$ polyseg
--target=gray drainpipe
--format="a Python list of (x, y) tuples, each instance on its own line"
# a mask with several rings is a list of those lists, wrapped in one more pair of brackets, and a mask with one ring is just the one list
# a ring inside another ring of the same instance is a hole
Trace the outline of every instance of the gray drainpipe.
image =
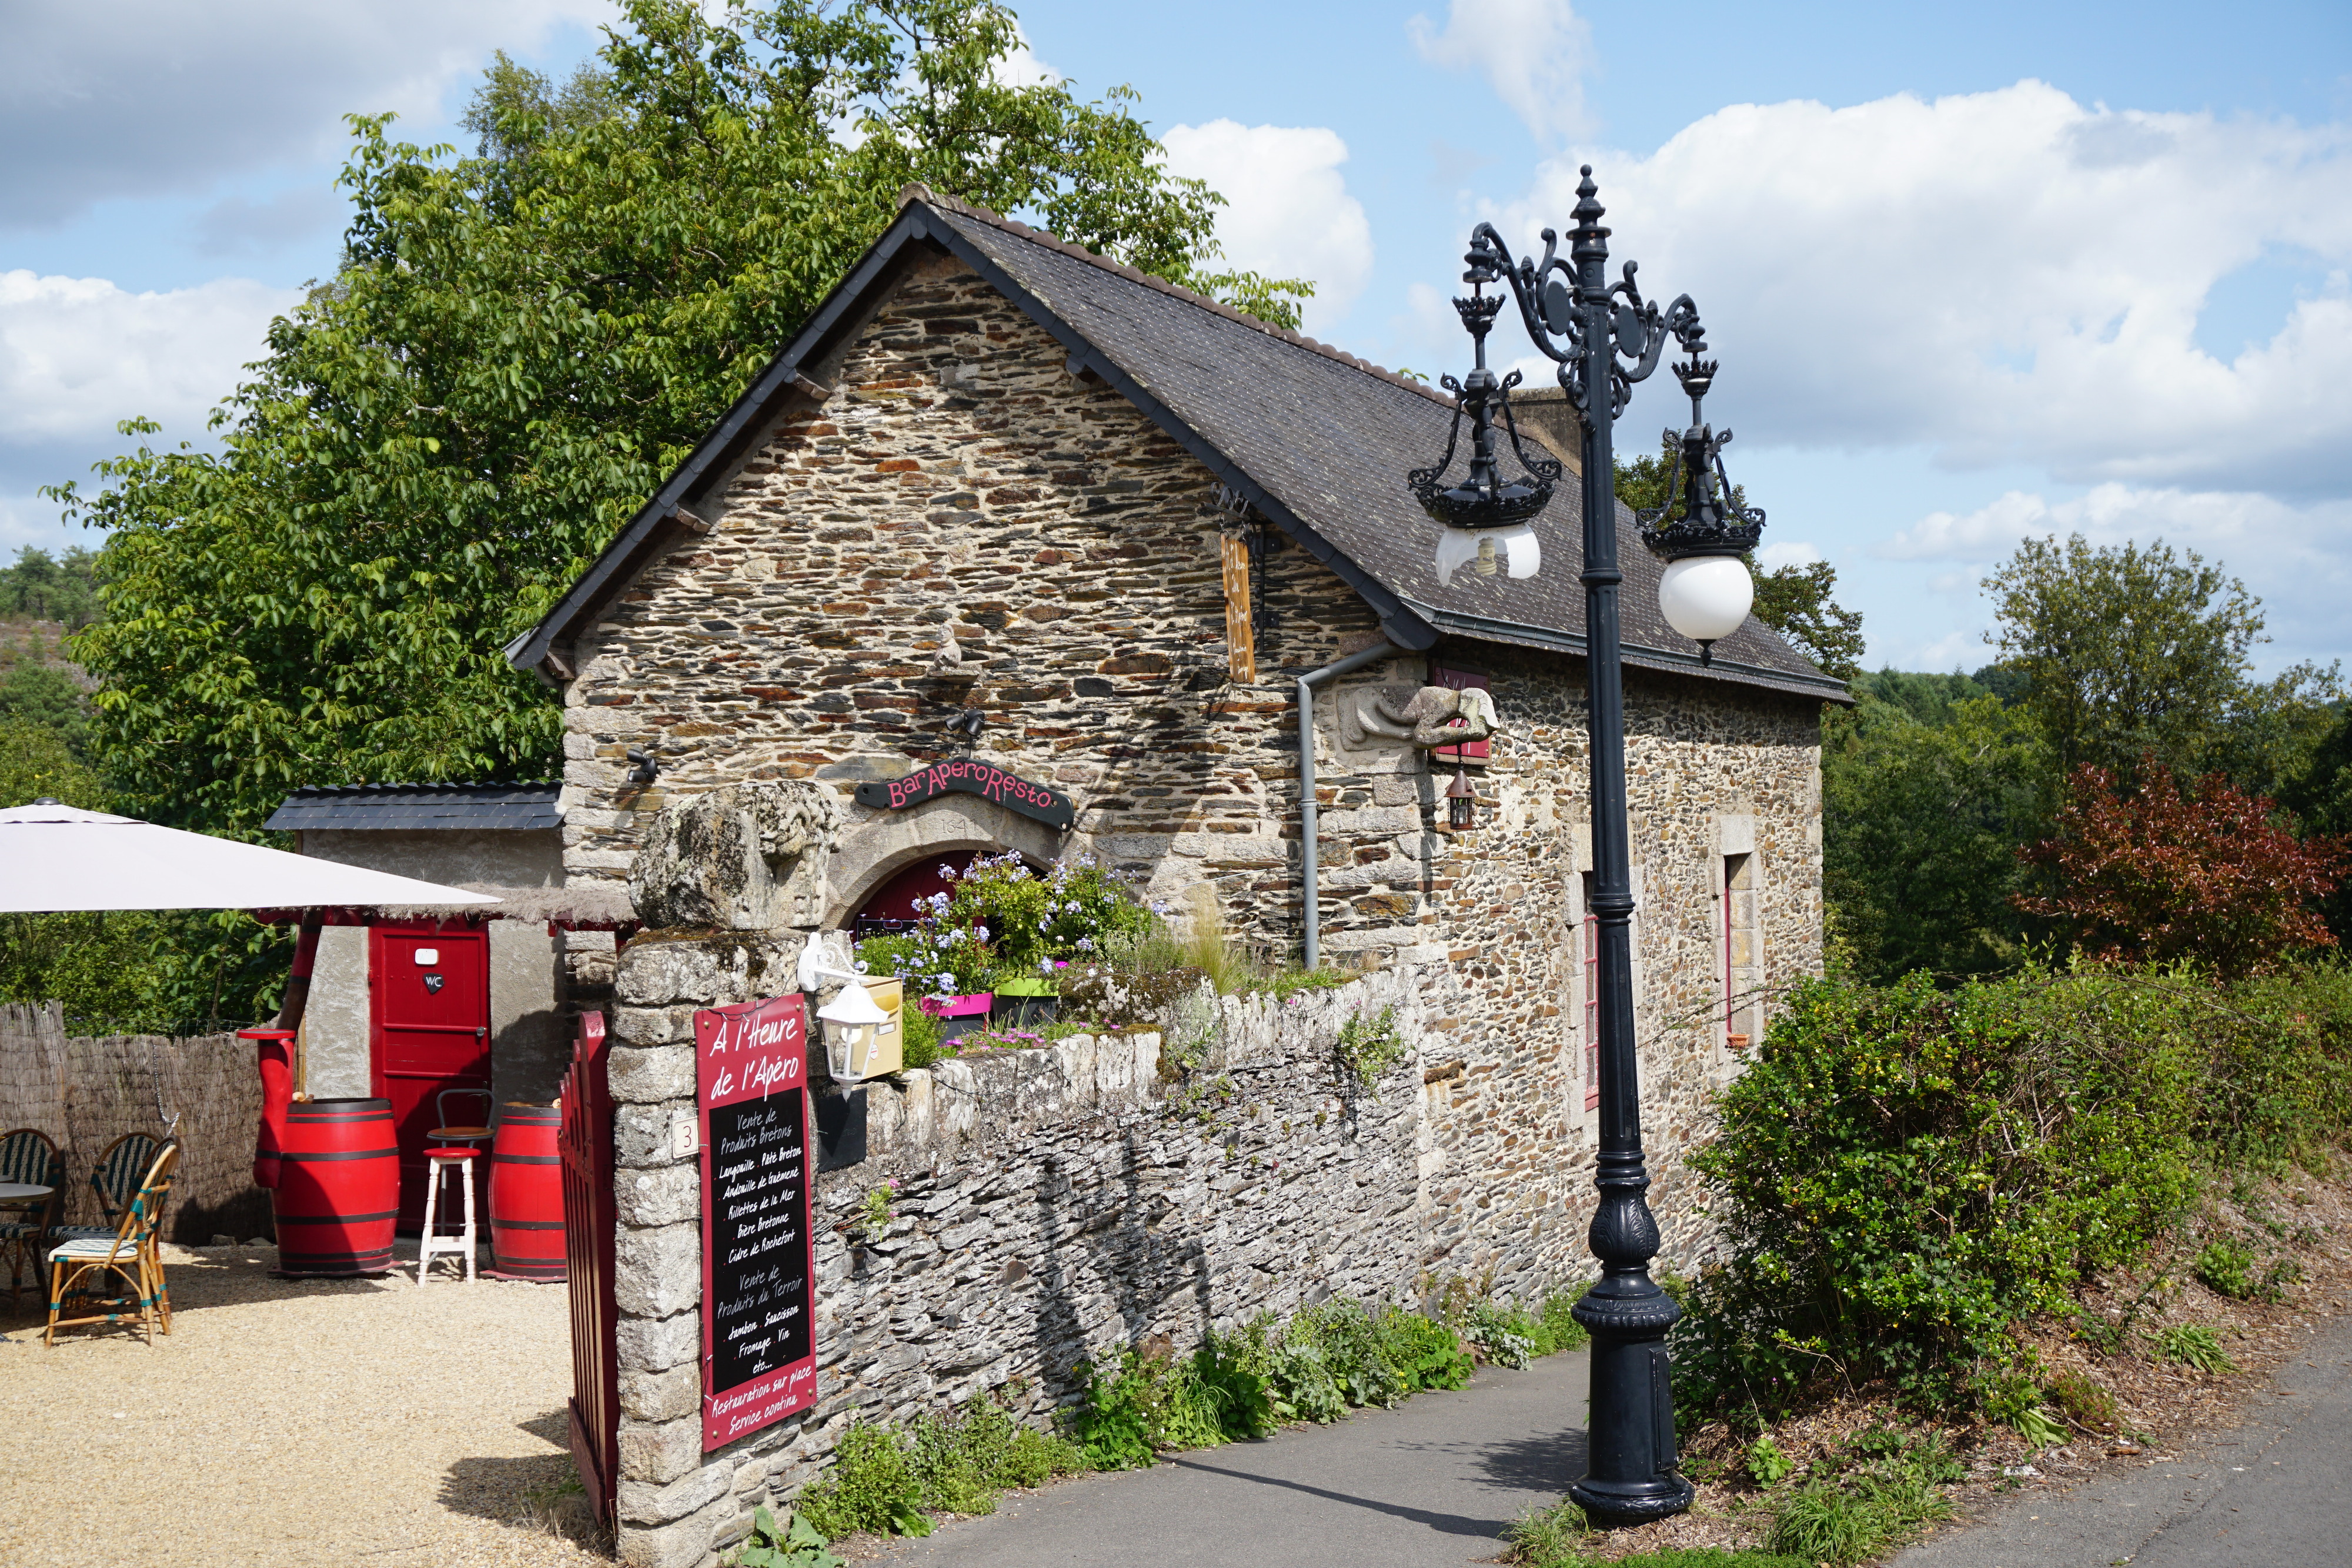
[(1308, 970), (1318, 967), (1319, 958), (1318, 855), (1318, 808), (1317, 800), (1313, 693), (1316, 686), (1380, 660), (1404, 655), (1409, 651), (1387, 641), (1296, 678), (1301, 757), (1299, 770), (1302, 812), (1303, 878), (1303, 959)]

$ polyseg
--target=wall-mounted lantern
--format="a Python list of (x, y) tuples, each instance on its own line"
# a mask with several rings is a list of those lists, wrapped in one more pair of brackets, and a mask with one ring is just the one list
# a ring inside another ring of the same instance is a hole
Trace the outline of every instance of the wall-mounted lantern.
[(1467, 829), (1474, 824), (1475, 799), (1474, 788), (1468, 783), (1464, 768), (1458, 763), (1455, 775), (1444, 794), (1448, 803), (1450, 827), (1456, 830)]

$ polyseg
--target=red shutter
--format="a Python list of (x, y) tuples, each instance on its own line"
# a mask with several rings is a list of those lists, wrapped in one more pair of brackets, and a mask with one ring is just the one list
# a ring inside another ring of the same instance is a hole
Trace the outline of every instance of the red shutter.
[[(1485, 674), (1432, 664), (1432, 684), (1455, 690), (1466, 689), (1491, 690), (1489, 677)], [(1490, 752), (1490, 741), (1479, 740), (1454, 747), (1433, 747), (1432, 756), (1443, 762), (1487, 761)]]

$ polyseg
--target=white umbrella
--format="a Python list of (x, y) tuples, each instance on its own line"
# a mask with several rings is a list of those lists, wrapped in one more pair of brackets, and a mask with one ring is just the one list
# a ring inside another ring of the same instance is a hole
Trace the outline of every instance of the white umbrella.
[(0, 912), (184, 909), (242, 909), (346, 905), (497, 904), (491, 895), (54, 803), (0, 809)]

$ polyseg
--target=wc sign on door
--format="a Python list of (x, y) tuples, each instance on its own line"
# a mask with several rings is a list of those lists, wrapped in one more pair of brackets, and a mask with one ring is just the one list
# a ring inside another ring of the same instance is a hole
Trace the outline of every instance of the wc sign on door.
[(807, 1017), (804, 998), (795, 995), (697, 1012), (695, 1017), (701, 1158), (704, 1364), (703, 1448), (719, 1448), (814, 1403), (816, 1385), (813, 1315), (812, 1164), (808, 1156)]

